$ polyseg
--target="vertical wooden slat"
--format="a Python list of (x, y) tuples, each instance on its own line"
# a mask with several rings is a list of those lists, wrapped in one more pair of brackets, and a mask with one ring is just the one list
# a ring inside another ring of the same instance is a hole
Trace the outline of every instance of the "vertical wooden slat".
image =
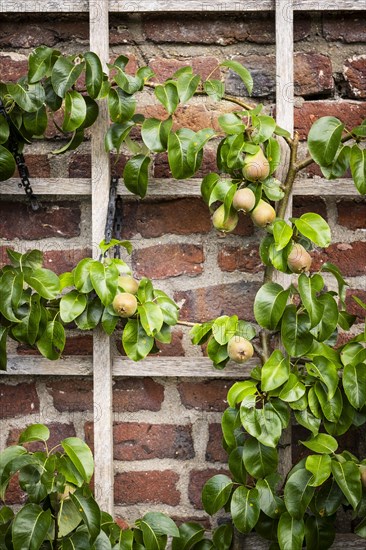
[[(277, 124), (287, 130), (293, 135), (294, 127), (294, 80), (293, 57), (293, 4), (292, 0), (276, 0), (276, 9), (275, 13), (276, 23), (276, 116)], [(291, 468), (292, 464), (291, 441), (292, 443), (291, 425), (283, 433), (280, 442), (281, 446), (279, 466), (280, 473), (285, 476)], [(285, 287), (289, 286), (291, 280), (290, 276), (276, 271), (276, 282)], [(285, 216), (288, 219), (292, 214), (292, 196), (290, 196)]]
[[(114, 496), (113, 487), (113, 442), (112, 419), (112, 362), (110, 338), (100, 328), (93, 333), (94, 420), (95, 491), (101, 508), (109, 513), (113, 513)], [(94, 257), (98, 257), (98, 244), (104, 237), (104, 231), (108, 206), (110, 172), (109, 163), (109, 158), (104, 149), (104, 136), (108, 128), (109, 121), (106, 101), (99, 103), (100, 115), (93, 128), (91, 149), (92, 167), (92, 240)], [(89, 0), (90, 34), (90, 50), (97, 54), (105, 67), (109, 59), (109, 2), (105, 0)]]

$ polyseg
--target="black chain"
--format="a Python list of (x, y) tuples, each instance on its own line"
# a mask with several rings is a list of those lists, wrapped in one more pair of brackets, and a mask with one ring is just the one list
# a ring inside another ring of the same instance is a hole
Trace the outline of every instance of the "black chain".
[[(122, 199), (117, 196), (117, 189), (119, 177), (117, 176), (112, 176), (111, 178), (110, 187), (108, 209), (105, 231), (105, 243), (109, 244), (113, 237), (118, 240), (121, 240), (122, 220)], [(114, 248), (114, 258), (120, 258), (120, 246), (116, 245)]]
[(9, 127), (9, 149), (15, 160), (21, 181), (18, 187), (23, 187), (30, 204), (33, 211), (39, 210), (40, 206), (36, 196), (34, 194), (30, 182), (28, 169), (25, 163), (25, 159), (23, 153), (19, 152), (18, 147), (18, 139), (11, 120), (0, 97), (0, 112), (5, 118)]

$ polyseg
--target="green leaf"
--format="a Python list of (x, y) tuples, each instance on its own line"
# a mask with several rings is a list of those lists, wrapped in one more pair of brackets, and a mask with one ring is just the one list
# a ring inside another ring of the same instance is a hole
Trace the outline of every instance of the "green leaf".
[(227, 346), (219, 344), (214, 338), (211, 338), (208, 343), (207, 348), (207, 353), (209, 357), (213, 362), (216, 368), (223, 368), (226, 364), (229, 359), (227, 348)]
[(186, 73), (180, 75), (177, 80), (177, 89), (180, 103), (184, 104), (191, 99), (194, 95), (200, 82), (201, 78), (199, 75), (195, 75)]
[(253, 142), (257, 144), (262, 143), (268, 140), (273, 134), (276, 127), (276, 122), (271, 116), (263, 115), (253, 117), (253, 125), (255, 129), (252, 134), (252, 138)]
[(313, 496), (315, 488), (309, 485), (313, 477), (311, 473), (305, 469), (301, 468), (294, 472), (287, 480), (284, 490), (284, 499), (287, 510), (292, 517), (299, 520), (303, 517), (308, 506)]
[(325, 357), (318, 356), (314, 358), (313, 363), (307, 363), (306, 367), (308, 374), (320, 380), (327, 387), (328, 391), (328, 398), (332, 399), (338, 387), (339, 380), (337, 367), (328, 359)]
[(114, 149), (119, 153), (122, 144), (136, 124), (130, 120), (120, 124), (116, 123), (111, 125), (108, 130), (105, 136), (105, 148), (107, 152), (111, 151)]
[(192, 138), (187, 148), (187, 163), (195, 173), (199, 168), (201, 164), (202, 160), (202, 151), (205, 144), (211, 139), (215, 136), (215, 131), (210, 128), (206, 128), (197, 132)]
[(288, 298), (290, 293), (290, 289), (284, 290), (282, 286), (276, 283), (270, 282), (272, 283), (265, 283), (259, 290), (256, 295), (254, 303), (254, 316), (259, 325), (270, 330), (274, 330), (277, 326), (285, 310)]
[(43, 88), (40, 83), (32, 84), (28, 84), (24, 81), (19, 81), (15, 84), (8, 84), (7, 89), (9, 94), (23, 111), (30, 112), (34, 112), (39, 110), (43, 104), (45, 100), (45, 93)]
[(138, 307), (138, 313), (140, 317), (141, 324), (148, 336), (155, 336), (161, 329), (164, 321), (163, 314), (159, 306), (153, 302), (147, 302), (142, 305)]
[(16, 169), (15, 161), (13, 155), (4, 147), (0, 144), (0, 181), (4, 181), (12, 177)]
[(126, 164), (123, 174), (124, 183), (126, 187), (130, 192), (135, 194), (143, 198), (145, 197), (147, 191), (148, 179), (148, 169), (151, 159), (150, 157), (145, 155), (139, 154), (130, 159)]
[(119, 271), (115, 265), (113, 264), (107, 266), (97, 261), (93, 261), (90, 265), (90, 276), (93, 287), (100, 299), (103, 305), (108, 306), (113, 300), (117, 292)]
[(360, 363), (356, 365), (348, 364), (344, 367), (343, 376), (343, 387), (347, 397), (352, 406), (356, 409), (360, 409), (366, 404), (366, 363)]
[(305, 273), (301, 273), (298, 279), (298, 287), (301, 299), (309, 315), (312, 327), (316, 326), (320, 322), (324, 309), (321, 303), (318, 301), (317, 294), (323, 288), (324, 284), (323, 278), (317, 274), (309, 277)]
[(321, 118), (314, 123), (309, 131), (308, 140), (308, 147), (310, 154), (317, 164), (321, 166), (327, 166), (332, 163), (340, 145), (344, 125), (336, 117), (327, 116)]
[(54, 90), (52, 86), (51, 79), (51, 77), (48, 77), (44, 80), (43, 85), (45, 93), (45, 102), (48, 107), (54, 112), (60, 109), (62, 105), (62, 98), (57, 95)]
[(359, 537), (366, 538), (366, 518), (364, 518), (361, 522), (357, 524), (354, 531)]
[(15, 516), (12, 526), (12, 539), (14, 550), (39, 550), (44, 540), (46, 540), (48, 531), (51, 525), (52, 518), (51, 515), (51, 510), (44, 511), (39, 505), (30, 503), (23, 506), (19, 512)]
[(320, 516), (331, 516), (336, 513), (344, 500), (343, 494), (339, 488), (333, 477), (325, 482), (319, 489), (315, 495), (315, 509)]
[(285, 221), (281, 219), (277, 219), (273, 224), (273, 235), (274, 237), (276, 250), (281, 250), (286, 247), (291, 240), (293, 235), (293, 230)]
[(323, 413), (327, 420), (331, 422), (337, 422), (340, 417), (342, 412), (343, 402), (342, 395), (338, 387), (333, 397), (329, 398), (321, 382), (317, 382), (314, 387), (316, 395), (321, 407)]
[(249, 94), (251, 94), (253, 87), (253, 81), (252, 77), (250, 73), (243, 65), (238, 62), (231, 60), (226, 60), (219, 65), (221, 66), (225, 66), (237, 73), (243, 82)]
[(350, 164), (352, 177), (354, 181), (356, 187), (360, 194), (366, 194), (366, 155), (365, 150), (360, 148), (356, 143), (351, 149)]
[(52, 57), (54, 50), (46, 46), (39, 46), (32, 51), (29, 56), (28, 61), (28, 80), (31, 84), (35, 83), (39, 81), (44, 77), (49, 74), (51, 67)]
[(212, 541), (214, 545), (213, 549), (222, 550), (230, 550), (233, 536), (233, 530), (232, 525), (228, 524), (224, 524), (214, 529), (212, 537)]
[(303, 426), (307, 429), (312, 432), (313, 436), (317, 435), (319, 431), (321, 420), (313, 415), (309, 410), (306, 409), (301, 411), (295, 411), (294, 415), (298, 423)]
[(297, 311), (296, 306), (291, 304), (286, 307), (283, 313), (281, 325), (281, 336), (284, 347), (290, 356), (298, 357), (306, 354), (311, 347), (313, 340), (313, 335), (309, 332), (310, 326), (310, 321), (308, 315)]
[(137, 293), (137, 297), (141, 304), (142, 304), (148, 301), (154, 301), (155, 296), (157, 295), (157, 291), (154, 291), (154, 289), (151, 280), (146, 278), (142, 278), (144, 279), (141, 279), (139, 284)]
[(142, 533), (143, 540), (144, 544), (144, 547), (153, 550), (160, 550), (159, 538), (158, 538), (156, 534), (153, 530), (150, 525), (142, 520), (138, 520), (138, 526)]
[(343, 365), (349, 365), (355, 366), (360, 363), (365, 362), (366, 358), (366, 350), (362, 344), (357, 342), (350, 342), (343, 347), (341, 354), (341, 360)]
[(174, 537), (172, 541), (172, 550), (188, 550), (193, 549), (195, 544), (202, 540), (204, 535), (205, 530), (200, 524), (192, 522), (187, 522), (179, 525), (179, 537)]
[(46, 299), (51, 300), (55, 299), (58, 295), (60, 291), (60, 282), (59, 278), (53, 271), (43, 268), (39, 268), (29, 273), (25, 271), (24, 275), (25, 281), (41, 296)]
[(83, 142), (84, 138), (84, 131), (81, 127), (73, 133), (71, 138), (70, 141), (60, 148), (52, 151), (52, 154), (62, 154), (68, 151), (71, 151), (76, 149)]
[(311, 333), (315, 336), (317, 340), (321, 342), (329, 339), (332, 335), (336, 328), (338, 323), (339, 313), (338, 307), (336, 301), (330, 293), (326, 293), (319, 296), (318, 300), (323, 307), (323, 315), (319, 324), (311, 329)]
[(48, 121), (46, 110), (45, 106), (43, 104), (38, 110), (30, 113), (24, 112), (23, 116), (23, 120), (24, 126), (26, 130), (30, 135), (39, 136), (43, 135), (47, 127)]
[[(190, 177), (194, 174), (194, 171), (188, 163), (187, 156), (188, 148), (195, 134), (191, 129), (182, 128), (174, 132), (170, 132), (168, 140), (168, 158), (170, 169), (174, 178), (177, 179), (182, 179)], [(198, 159), (201, 159), (202, 151), (201, 153)]]
[(288, 380), (281, 390), (279, 397), (282, 401), (291, 402), (299, 400), (305, 393), (306, 391), (305, 385), (302, 383), (297, 375), (293, 373), (290, 373)]
[(34, 424), (29, 426), (20, 434), (19, 439), (20, 444), (27, 442), (36, 441), (47, 441), (50, 436), (50, 432), (46, 425), (40, 424)]
[(314, 452), (319, 453), (326, 454), (330, 454), (335, 452), (338, 448), (338, 444), (336, 440), (330, 435), (321, 433), (317, 435), (311, 439), (306, 441), (301, 441), (302, 444)]
[(247, 473), (244, 466), (243, 459), (243, 446), (237, 446), (230, 452), (228, 460), (228, 465), (234, 481), (240, 483), (245, 484), (247, 477)]
[(10, 271), (5, 271), (0, 279), (0, 313), (9, 321), (14, 322), (18, 322), (20, 321), (13, 311), (18, 307), (23, 291), (23, 274), (8, 270)]
[(229, 390), (227, 396), (227, 400), (230, 407), (235, 408), (237, 403), (241, 402), (246, 395), (254, 394), (258, 392), (257, 391), (256, 383), (250, 380), (245, 380), (247, 381), (242, 381), (234, 383)]
[(319, 215), (314, 213), (305, 213), (299, 219), (293, 218), (291, 220), (294, 224), (300, 233), (309, 239), (318, 246), (323, 247), (328, 247), (331, 242), (331, 235), (330, 228), (326, 221)]
[(307, 518), (305, 526), (305, 539), (307, 548), (314, 550), (323, 550), (331, 547), (335, 538), (335, 533), (334, 522), (330, 519), (317, 516), (311, 516)]
[(135, 112), (136, 106), (136, 98), (126, 93), (119, 88), (115, 89), (111, 88), (108, 95), (108, 105), (110, 116), (112, 121), (116, 123), (122, 123), (131, 120)]
[(218, 117), (218, 122), (220, 126), (223, 131), (230, 135), (241, 134), (245, 129), (245, 125), (242, 121), (241, 117), (234, 113), (226, 113)]
[(156, 97), (164, 107), (170, 116), (174, 113), (179, 103), (179, 97), (177, 87), (175, 83), (169, 82), (163, 85), (156, 85), (154, 92)]
[(277, 139), (270, 137), (266, 146), (266, 157), (269, 163), (270, 167), (270, 175), (279, 167), (281, 158), (281, 150), (280, 145)]
[(222, 81), (215, 79), (209, 79), (204, 82), (203, 86), (204, 90), (209, 97), (213, 100), (216, 101), (220, 101), (225, 94), (225, 85)]
[(307, 470), (313, 474), (313, 476), (310, 480), (309, 485), (313, 487), (317, 487), (321, 485), (328, 479), (331, 474), (331, 459), (329, 455), (325, 454), (319, 455), (311, 455), (306, 458), (305, 466)]
[(92, 454), (89, 447), (85, 442), (80, 439), (76, 437), (70, 437), (61, 441), (61, 445), (65, 452), (78, 472), (86, 483), (89, 483), (93, 474), (94, 468), (94, 463)]
[(250, 437), (245, 440), (243, 450), (243, 459), (245, 468), (250, 475), (256, 479), (264, 478), (277, 470), (278, 462), (278, 454), (276, 449), (262, 444), (254, 437)]
[(87, 294), (93, 290), (93, 287), (90, 276), (90, 268), (93, 262), (92, 258), (83, 258), (77, 265), (73, 270), (74, 279), (74, 283), (76, 288), (79, 292)]
[(94, 99), (97, 98), (101, 90), (103, 81), (103, 73), (102, 66), (101, 62), (99, 58), (95, 53), (91, 52), (86, 52), (83, 56), (86, 62), (86, 85), (87, 91), (90, 97)]
[(62, 130), (66, 132), (73, 132), (82, 125), (85, 119), (87, 110), (85, 101), (83, 97), (79, 92), (74, 90), (66, 92), (65, 97), (65, 113), (63, 122), (62, 126)]
[(231, 317), (227, 316), (219, 316), (214, 322), (212, 326), (212, 332), (215, 339), (219, 344), (224, 345), (228, 343), (231, 338), (235, 336), (238, 323), (238, 319), (236, 315)]
[(338, 151), (334, 160), (332, 164), (328, 166), (321, 166), (321, 170), (323, 174), (326, 178), (330, 180), (334, 179), (341, 178), (348, 169), (350, 164), (351, 147), (347, 146), (340, 145)]
[(283, 500), (275, 495), (273, 488), (269, 482), (270, 478), (265, 479), (261, 479), (257, 481), (256, 486), (259, 494), (260, 506), (262, 511), (268, 516), (273, 519), (277, 519), (285, 510), (285, 506)]
[(70, 497), (75, 506), (82, 517), (90, 535), (90, 543), (92, 544), (95, 540), (100, 532), (101, 528), (101, 513), (98, 504), (94, 499), (89, 489), (83, 488), (78, 488), (75, 492), (71, 492)]
[(280, 438), (282, 431), (282, 422), (271, 403), (266, 403), (264, 407), (261, 409), (241, 407), (240, 412), (240, 418), (243, 426), (249, 434), (254, 437), (264, 445), (274, 448), (276, 447)]
[(230, 505), (230, 510), (235, 527), (242, 533), (249, 533), (255, 526), (259, 518), (260, 512), (259, 495), (257, 489), (250, 489), (250, 490), (243, 486), (239, 486), (233, 493)]
[(178, 528), (173, 520), (168, 516), (160, 512), (148, 512), (142, 518), (146, 523), (150, 525), (154, 532), (159, 536), (166, 535), (174, 537), (179, 537), (179, 532)]
[(10, 132), (8, 123), (3, 114), (1, 114), (0, 117), (0, 145), (8, 141), (9, 135)]
[(147, 354), (152, 350), (154, 343), (154, 338), (146, 334), (145, 330), (137, 319), (129, 319), (123, 331), (122, 340), (123, 347), (128, 357), (134, 361), (138, 361), (146, 357)]
[(205, 484), (202, 491), (202, 501), (205, 511), (210, 515), (214, 514), (224, 507), (229, 499), (233, 485), (232, 481), (227, 475), (218, 474), (209, 479)]
[(354, 462), (348, 461), (341, 463), (333, 459), (331, 465), (333, 475), (339, 487), (348, 501), (355, 510), (362, 497), (362, 487), (359, 468)]
[(278, 540), (281, 550), (302, 550), (303, 541), (305, 533), (304, 519), (297, 519), (293, 517), (287, 512), (286, 512), (281, 515), (278, 526)]
[(168, 118), (167, 120), (160, 120), (153, 118), (149, 118), (144, 121), (142, 125), (141, 131), (141, 135), (142, 139), (145, 144), (151, 151), (156, 152), (163, 152), (167, 150), (168, 140), (169, 135), (173, 124), (172, 118)]
[(176, 325), (178, 318), (179, 312), (179, 308), (175, 302), (171, 299), (163, 292), (158, 290), (154, 290), (155, 302), (160, 308), (163, 316), (163, 320), (167, 325), (172, 326)]
[(84, 62), (78, 63), (75, 64), (71, 59), (66, 57), (60, 56), (55, 63), (52, 69), (51, 78), (52, 85), (54, 90), (58, 96), (64, 98), (66, 93), (75, 83), (81, 74), (84, 68), (85, 64)]
[(263, 190), (268, 199), (272, 201), (278, 201), (284, 198), (284, 191), (281, 189), (282, 183), (278, 180), (272, 177), (269, 177), (262, 181)]
[(81, 294), (76, 289), (62, 296), (60, 303), (60, 317), (64, 323), (70, 323), (84, 311), (86, 307), (87, 303), (87, 298), (85, 294)]
[(75, 322), (78, 328), (82, 330), (91, 330), (95, 328), (99, 323), (103, 313), (103, 306), (99, 298), (96, 297), (88, 301), (85, 309), (81, 315), (75, 318)]
[(47, 358), (51, 360), (59, 359), (64, 348), (65, 344), (65, 333), (64, 328), (60, 322), (54, 320), (48, 322), (46, 327), (40, 338), (37, 340), (36, 345), (41, 354)]
[(290, 364), (288, 356), (285, 358), (280, 350), (275, 350), (270, 357), (265, 363), (262, 368), (262, 390), (267, 392), (277, 388), (286, 383), (289, 378), (290, 374)]

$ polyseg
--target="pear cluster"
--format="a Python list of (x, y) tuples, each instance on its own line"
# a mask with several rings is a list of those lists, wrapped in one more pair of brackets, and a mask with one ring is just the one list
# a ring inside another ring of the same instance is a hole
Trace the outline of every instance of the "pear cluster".
[(136, 294), (138, 289), (139, 283), (132, 276), (128, 275), (121, 275), (118, 279), (118, 287), (124, 291), (122, 292), (118, 291), (113, 301), (112, 306), (116, 314), (123, 318), (127, 318), (132, 316), (136, 313), (138, 305)]

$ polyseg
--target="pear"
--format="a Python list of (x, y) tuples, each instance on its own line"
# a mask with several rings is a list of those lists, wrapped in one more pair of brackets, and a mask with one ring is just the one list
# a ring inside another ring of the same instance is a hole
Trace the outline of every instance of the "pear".
[(239, 219), (238, 215), (236, 211), (231, 211), (226, 221), (224, 220), (225, 216), (225, 211), (224, 204), (221, 204), (214, 213), (212, 217), (212, 223), (216, 229), (225, 232), (229, 232), (234, 230), (237, 224)]
[(254, 350), (252, 345), (249, 340), (243, 337), (239, 336), (233, 336), (229, 341), (227, 345), (227, 351), (230, 359), (237, 363), (241, 364), (246, 362), (253, 356)]
[(264, 228), (270, 224), (274, 221), (276, 217), (276, 213), (273, 207), (268, 203), (261, 199), (260, 200), (257, 205), (251, 213), (251, 217), (253, 222), (256, 226)]
[(269, 163), (261, 148), (257, 153), (253, 154), (246, 154), (244, 161), (244, 165), (242, 169), (242, 172), (245, 179), (252, 182), (261, 181), (265, 179), (269, 176), (270, 171), (270, 167)]
[(251, 189), (247, 188), (243, 188), (236, 191), (234, 195), (232, 205), (235, 210), (240, 211), (249, 212), (254, 208), (256, 200), (255, 195)]
[(288, 257), (287, 262), (289, 268), (292, 272), (297, 274), (301, 273), (305, 271), (309, 271), (310, 267), (311, 267), (312, 259), (310, 255), (301, 244), (295, 243), (292, 248)]
[(132, 294), (136, 294), (138, 289), (139, 283), (139, 282), (135, 280), (132, 276), (128, 275), (120, 275), (118, 278), (118, 286), (122, 288), (125, 291)]
[(120, 317), (125, 318), (131, 317), (136, 312), (137, 308), (137, 301), (136, 297), (132, 294), (127, 292), (119, 293), (115, 296), (112, 305), (114, 310)]

